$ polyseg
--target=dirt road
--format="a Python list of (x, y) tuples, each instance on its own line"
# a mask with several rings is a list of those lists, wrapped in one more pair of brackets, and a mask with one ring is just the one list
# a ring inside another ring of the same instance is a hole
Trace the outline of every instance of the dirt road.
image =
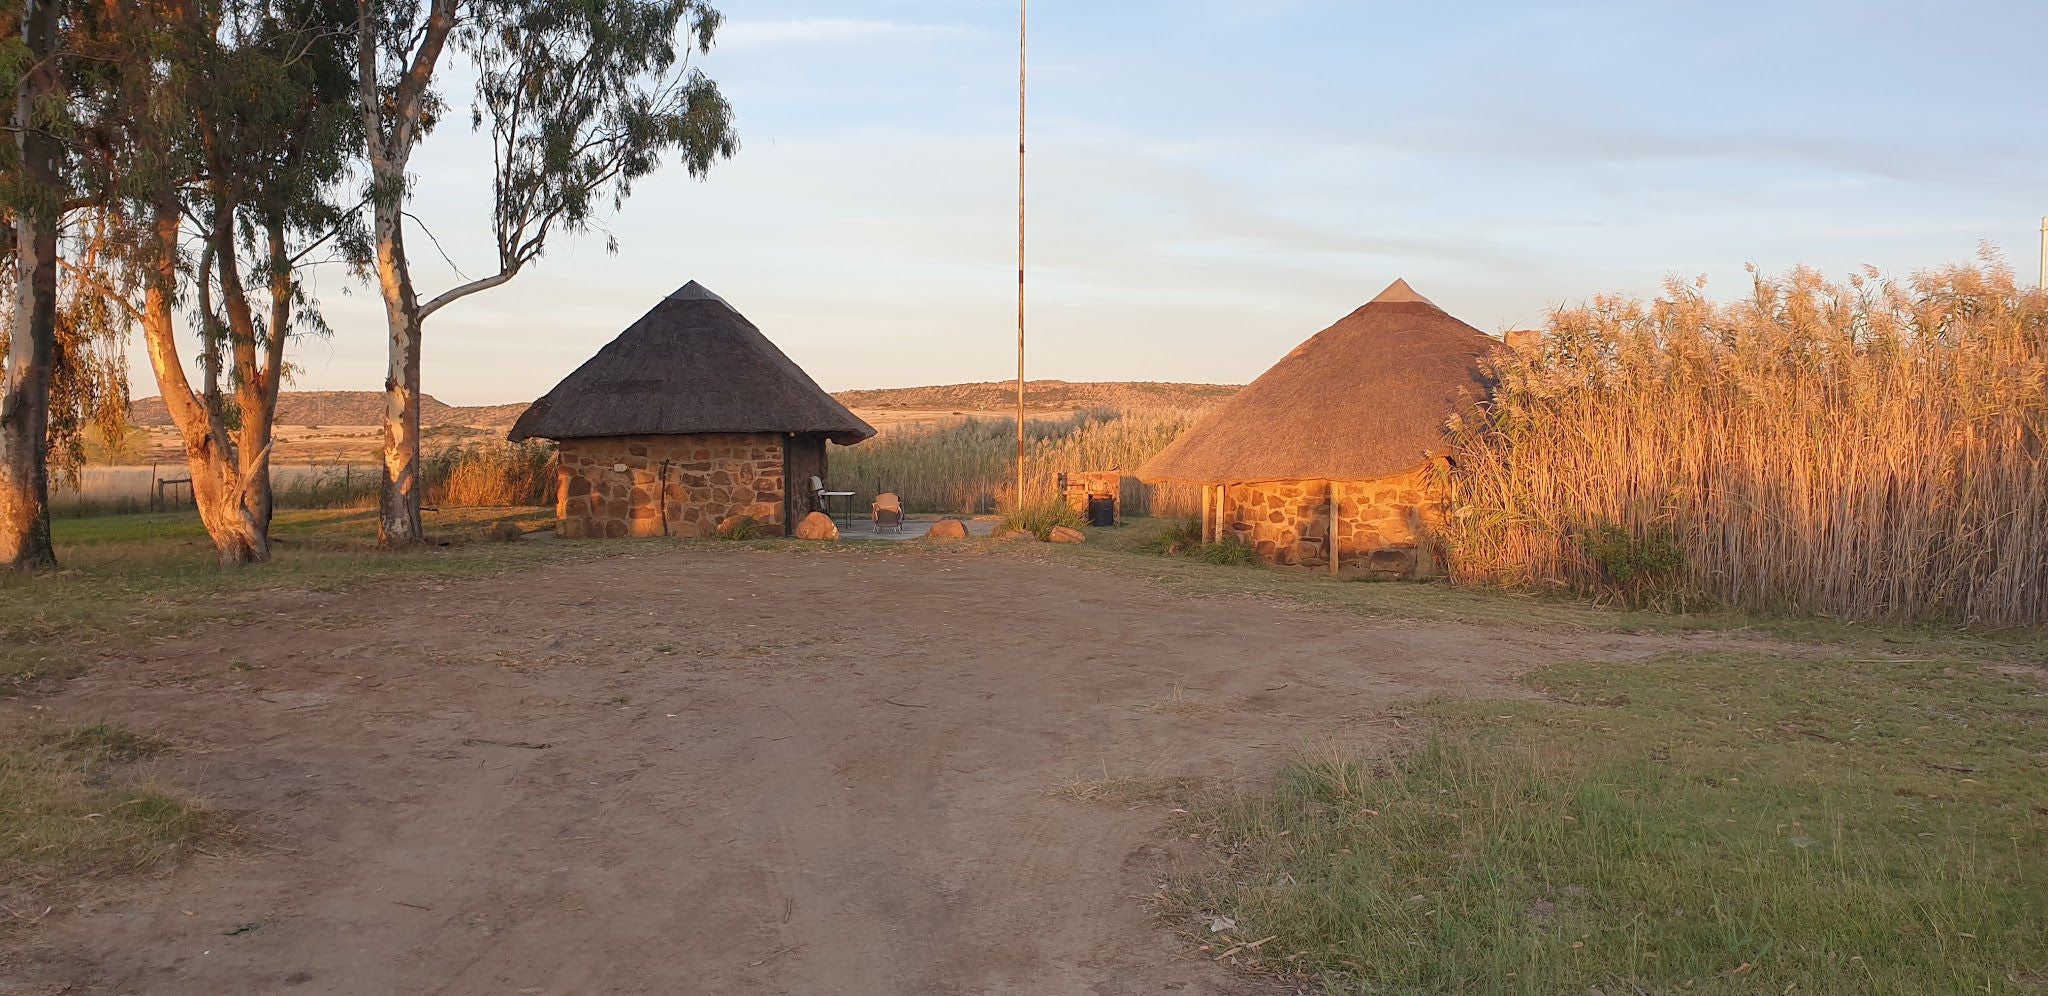
[(1384, 745), (1401, 706), (1439, 695), (1513, 694), (1512, 674), (1557, 657), (1636, 657), (1657, 650), (1655, 639), (1370, 620), (1246, 598), (1193, 598), (1106, 573), (1000, 553), (779, 553), (692, 547), (476, 580), (414, 584), (404, 612), (384, 619), (370, 593), (280, 596), (263, 628), (160, 643), (147, 661), (102, 668), (43, 705), (66, 721), (111, 720), (186, 744), (157, 777), (245, 820), (249, 841), (51, 915), (26, 981), (137, 993), (311, 992), (1220, 993), (1256, 988), (1192, 955), (1145, 911), (1159, 877), (1163, 808), (1074, 799), (1077, 782), (1262, 775), (1304, 742)]

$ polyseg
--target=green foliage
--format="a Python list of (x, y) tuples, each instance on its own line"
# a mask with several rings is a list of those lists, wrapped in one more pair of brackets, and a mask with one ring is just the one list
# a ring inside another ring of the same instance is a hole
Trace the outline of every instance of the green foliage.
[(766, 534), (763, 528), (759, 522), (750, 517), (745, 517), (729, 530), (717, 535), (719, 539), (731, 541), (747, 541), (763, 538)]
[(471, 4), (453, 39), (477, 69), (472, 127), (489, 132), (494, 153), (494, 215), (501, 267), (513, 272), (541, 255), (550, 230), (584, 231), (598, 207), (620, 208), (637, 180), (657, 170), (666, 156), (677, 155), (691, 176), (706, 176), (713, 164), (738, 152), (731, 109), (714, 81), (686, 61), (691, 53), (708, 53), (724, 17), (708, 0), (490, 0)]
[[(1199, 834), (1231, 860), (1174, 884), (1167, 907), (1212, 945), (1275, 938), (1237, 960), (1260, 969), (1307, 974), (1335, 992), (1986, 992), (2031, 992), (2047, 974), (2048, 830), (2036, 807), (2048, 791), (2048, 706), (2037, 677), (1962, 661), (1815, 661), (1728, 655), (1637, 663), (1552, 666), (1528, 679), (1549, 700), (1445, 703), (1429, 710), (1436, 731), (1425, 746), (1385, 764), (1333, 752), (1303, 758), (1267, 792), (1200, 805), (1178, 830)], [(1217, 913), (1234, 917), (1236, 928), (1216, 938), (1203, 925)]]
[(1684, 552), (1669, 527), (1650, 527), (1639, 534), (1614, 523), (1604, 523), (1587, 531), (1582, 538), (1582, 546), (1616, 594), (1633, 604), (1641, 604), (1654, 599), (1658, 586), (1671, 580), (1684, 566)]
[(1179, 555), (1193, 550), (1202, 544), (1202, 525), (1200, 519), (1186, 518), (1172, 520), (1156, 534), (1146, 539), (1141, 545), (1141, 549), (1167, 556)]
[(1230, 540), (1202, 544), (1191, 551), (1190, 555), (1207, 563), (1222, 566), (1257, 566), (1260, 562), (1252, 548), (1242, 543)]
[(1062, 526), (1078, 529), (1088, 526), (1084, 517), (1062, 499), (1050, 499), (1033, 503), (1020, 510), (1007, 513), (1002, 520), (1006, 528), (1031, 532), (1041, 540), (1047, 539), (1055, 528)]
[(1164, 529), (1142, 541), (1137, 548), (1165, 556), (1182, 557), (1220, 566), (1255, 566), (1260, 563), (1253, 550), (1244, 544), (1228, 540), (1211, 543), (1203, 543), (1200, 519), (1181, 519), (1173, 522)]

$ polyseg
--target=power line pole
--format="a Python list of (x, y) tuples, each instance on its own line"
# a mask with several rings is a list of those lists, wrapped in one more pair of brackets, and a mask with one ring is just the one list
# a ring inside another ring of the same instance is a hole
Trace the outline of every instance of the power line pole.
[(2040, 286), (2048, 289), (2048, 217), (2042, 218), (2041, 235)]
[(1020, 0), (1019, 39), (1019, 107), (1017, 249), (1017, 380), (1016, 470), (1015, 510), (1022, 512), (1025, 502), (1025, 134), (1028, 0)]

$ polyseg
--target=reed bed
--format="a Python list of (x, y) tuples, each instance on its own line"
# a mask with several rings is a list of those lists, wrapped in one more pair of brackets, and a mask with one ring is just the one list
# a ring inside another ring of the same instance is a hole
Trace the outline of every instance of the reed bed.
[(1758, 276), (1748, 299), (1717, 305), (1697, 286), (1673, 282), (1652, 302), (1609, 296), (1553, 313), (1541, 349), (1499, 360), (1500, 387), (1491, 403), (1453, 427), (1451, 486), (1457, 510), (1441, 531), (1459, 583), (1563, 588), (1668, 607), (1705, 603), (1860, 619), (2014, 625), (2048, 624), (2048, 293), (2018, 287), (2009, 268), (1988, 257), (1981, 264), (1927, 271), (1900, 283), (1869, 273), (1836, 284), (1803, 267), (1778, 278)]
[(556, 447), (543, 443), (503, 443), (451, 447), (423, 461), (423, 476), (427, 479), (429, 501), (439, 505), (458, 507), (498, 507), (551, 505), (554, 500)]
[[(831, 486), (867, 494), (890, 490), (900, 495), (909, 511), (977, 514), (1010, 508), (1015, 476), (1015, 419), (968, 419), (957, 422), (892, 429), (858, 446), (830, 450)], [(1134, 477), (1135, 468), (1183, 432), (1200, 413), (1178, 409), (1090, 410), (1063, 419), (1026, 421), (1026, 505), (1056, 498), (1059, 473), (1119, 469), (1123, 471), (1122, 509), (1125, 516), (1199, 514), (1199, 487), (1145, 485)]]

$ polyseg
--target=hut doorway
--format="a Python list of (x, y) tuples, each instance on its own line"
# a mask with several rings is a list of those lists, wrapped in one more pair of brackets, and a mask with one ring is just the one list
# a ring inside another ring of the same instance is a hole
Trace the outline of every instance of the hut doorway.
[(820, 434), (804, 433), (788, 435), (784, 448), (785, 522), (790, 529), (813, 509), (814, 496), (811, 481), (814, 476), (823, 482), (827, 476), (826, 437)]

